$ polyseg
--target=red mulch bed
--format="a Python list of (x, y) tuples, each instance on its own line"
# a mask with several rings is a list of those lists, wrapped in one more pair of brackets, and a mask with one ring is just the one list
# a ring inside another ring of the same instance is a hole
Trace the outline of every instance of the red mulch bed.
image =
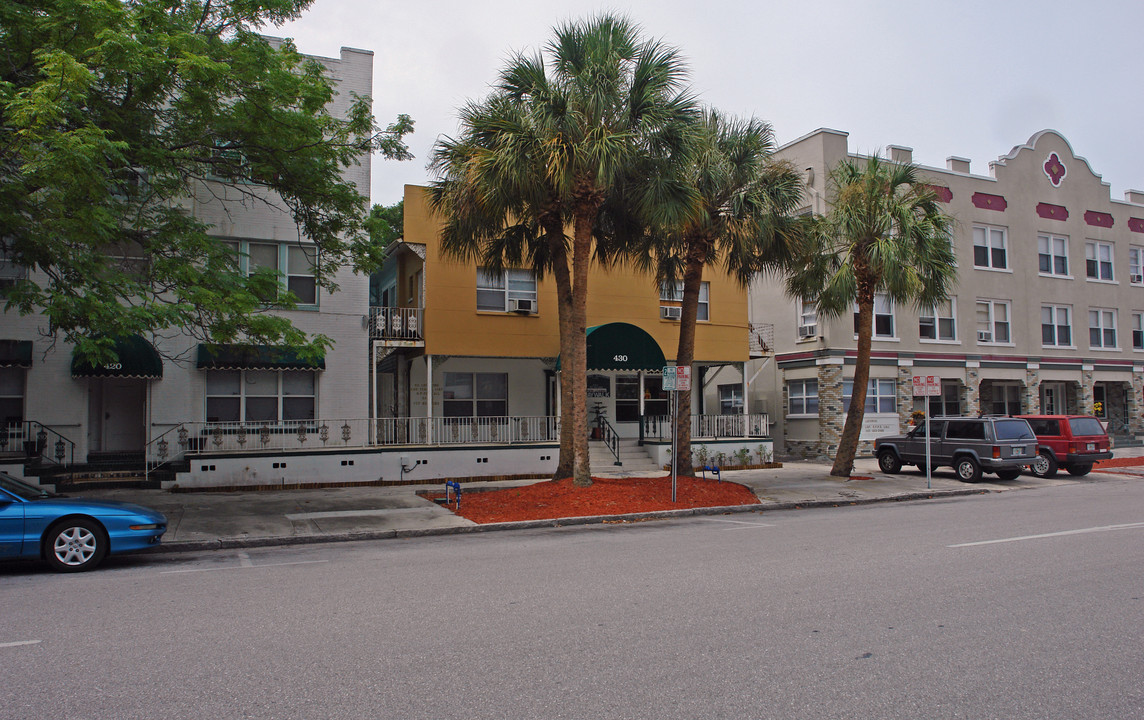
[[(479, 524), (487, 523), (635, 513), (666, 510), (758, 504), (759, 500), (749, 489), (736, 483), (682, 476), (677, 478), (677, 503), (671, 502), (671, 477), (666, 476), (650, 478), (593, 478), (593, 484), (587, 488), (574, 487), (571, 478), (555, 481), (540, 482), (532, 485), (479, 492), (463, 492), (459, 512), (452, 503), (445, 506), (459, 515)], [(428, 495), (431, 499), (443, 497), (442, 492)]]
[(1097, 461), (1094, 465), (1095, 468), (1100, 468), (1123, 467), (1144, 465), (1144, 457), (1128, 457), (1124, 458), (1114, 458), (1106, 460)]

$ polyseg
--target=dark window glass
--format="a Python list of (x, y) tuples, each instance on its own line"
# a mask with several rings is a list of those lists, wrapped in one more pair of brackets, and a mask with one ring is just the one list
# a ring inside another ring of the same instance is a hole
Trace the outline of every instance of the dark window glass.
[(1068, 421), (1073, 435), (1077, 436), (1106, 435), (1103, 427), (1095, 418), (1070, 418)]

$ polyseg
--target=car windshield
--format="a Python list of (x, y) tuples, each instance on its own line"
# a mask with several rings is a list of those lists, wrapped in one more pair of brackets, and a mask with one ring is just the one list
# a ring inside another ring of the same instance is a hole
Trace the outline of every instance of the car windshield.
[(49, 497), (56, 497), (55, 494), (21, 481), (7, 474), (0, 473), (0, 488), (24, 500), (31, 500)]
[(1070, 418), (1069, 423), (1073, 436), (1087, 436), (1098, 435), (1103, 436), (1105, 432), (1099, 421), (1095, 418), (1087, 417), (1082, 418)]
[(1022, 419), (1007, 419), (995, 421), (995, 432), (997, 440), (1033, 440), (1035, 437), (1028, 423)]

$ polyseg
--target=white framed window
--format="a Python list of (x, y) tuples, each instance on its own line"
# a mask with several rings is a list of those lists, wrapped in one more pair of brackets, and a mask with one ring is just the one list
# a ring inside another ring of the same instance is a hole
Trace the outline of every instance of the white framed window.
[(1071, 310), (1070, 306), (1054, 305), (1042, 305), (1041, 311), (1042, 346), (1047, 347), (1074, 347), (1071, 333)]
[(1047, 234), (1038, 234), (1038, 255), (1039, 273), (1043, 275), (1069, 277), (1068, 254), (1068, 241), (1066, 237)]
[(953, 342), (957, 341), (956, 324), (956, 298), (949, 298), (930, 307), (921, 309), (919, 313), (919, 336), (922, 342), (932, 341)]
[(1140, 312), (1133, 312), (1131, 321), (1132, 341), (1132, 346), (1134, 350), (1144, 350), (1144, 313)]
[(992, 386), (991, 409), (992, 414), (1001, 415), (1016, 415), (1021, 414), (1021, 386), (1017, 383), (995, 383)]
[[(896, 380), (890, 379), (869, 378), (864, 412), (885, 414), (896, 413)], [(853, 386), (853, 380), (845, 380), (843, 385), (844, 399), (843, 408), (844, 412), (848, 412), (850, 408)]]
[(941, 386), (941, 396), (914, 397), (913, 401), (913, 409), (925, 412), (927, 404), (929, 417), (956, 416), (961, 415), (960, 390), (957, 381), (942, 381)]
[(483, 268), (477, 268), (477, 287), (476, 298), (478, 311), (537, 313), (537, 286), (535, 274), (529, 269), (505, 269), (499, 272), (492, 272)]
[(1090, 308), (1089, 313), (1089, 339), (1090, 349), (1117, 349), (1117, 313), (1116, 309)]
[(1002, 227), (979, 225), (973, 225), (974, 247), (974, 264), (977, 268), (997, 270), (1005, 270), (1009, 269), (1007, 253), (1007, 230)]
[(443, 400), (442, 408), (444, 417), (502, 417), (508, 415), (508, 373), (497, 373), (445, 372), (444, 377)]
[[(682, 281), (673, 283), (661, 282), (660, 291), (661, 319), (679, 319), (679, 315), (683, 296), (683, 285)], [(698, 304), (696, 317), (697, 321), (709, 321), (710, 317), (709, 298), (709, 285), (708, 281), (701, 281)]]
[(0, 432), (6, 432), (5, 427), (12, 425), (17, 425), (23, 421), (24, 417), (25, 381), (25, 369), (20, 367), (0, 367)]
[(816, 338), (818, 333), (817, 307), (815, 302), (799, 299), (797, 304), (798, 308), (798, 339), (803, 339)]
[[(288, 291), (293, 293), (299, 306), (318, 306), (317, 282), (315, 272), (318, 260), (317, 247), (311, 244), (303, 245), (285, 243), (263, 242), (243, 240), (239, 241), (232, 240), (225, 242), (239, 252), (239, 270), (248, 276), (253, 275), (258, 268), (267, 268), (276, 272), (282, 277), (280, 291)], [(273, 297), (262, 298), (268, 302), (277, 299)]]
[(788, 394), (788, 416), (817, 416), (819, 412), (818, 382), (815, 378), (806, 380), (792, 380), (787, 382)]
[[(896, 339), (896, 335), (893, 303), (887, 294), (877, 293), (874, 298), (872, 336), (876, 339)], [(854, 334), (858, 334), (858, 307), (856, 302), (854, 308)]]
[(1144, 285), (1144, 246), (1129, 246), (1129, 283), (1135, 285)]
[(977, 299), (976, 304), (976, 322), (978, 343), (985, 344), (1012, 344), (1011, 333), (1011, 313), (1010, 300), (997, 300)]
[(315, 418), (316, 394), (316, 371), (298, 370), (208, 370), (207, 375), (206, 402), (207, 422), (275, 423), (285, 421), (311, 420)]
[(735, 383), (733, 384), (720, 384), (718, 387), (720, 406), (720, 414), (725, 415), (742, 414), (743, 410), (742, 384)]
[(20, 281), (27, 277), (27, 267), (15, 263), (14, 254), (5, 241), (0, 241), (0, 297), (4, 296)]
[(1114, 280), (1113, 273), (1113, 258), (1114, 246), (1110, 243), (1094, 241), (1086, 241), (1086, 277), (1091, 280), (1111, 282)]

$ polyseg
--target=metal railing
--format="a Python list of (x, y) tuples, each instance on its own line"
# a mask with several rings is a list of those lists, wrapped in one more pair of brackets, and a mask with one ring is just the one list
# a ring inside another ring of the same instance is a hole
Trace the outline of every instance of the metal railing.
[(774, 325), (767, 323), (756, 323), (754, 324), (748, 324), (748, 347), (750, 357), (759, 357), (774, 354)]
[(37, 458), (40, 462), (62, 466), (74, 465), (76, 443), (53, 429), (37, 421), (27, 420), (15, 423), (8, 423), (0, 427), (0, 453), (21, 453), (28, 458)]
[(603, 414), (599, 413), (596, 419), (596, 425), (600, 432), (600, 438), (611, 453), (615, 458), (614, 466), (622, 466), (622, 462), (619, 448), (620, 438), (615, 428), (611, 425)]
[(381, 446), (407, 444), (440, 445), (478, 443), (500, 443), (509, 444), (559, 441), (559, 417), (547, 416), (495, 416), (491, 417), (417, 418), (384, 418), (377, 420), (376, 444)]
[[(733, 415), (691, 415), (691, 439), (753, 438), (770, 437), (769, 415), (764, 414)], [(670, 440), (672, 436), (672, 422), (670, 416), (644, 416), (642, 423), (642, 437), (647, 440)]]
[(423, 341), (422, 308), (375, 307), (370, 307), (369, 320), (370, 339), (412, 341)]

